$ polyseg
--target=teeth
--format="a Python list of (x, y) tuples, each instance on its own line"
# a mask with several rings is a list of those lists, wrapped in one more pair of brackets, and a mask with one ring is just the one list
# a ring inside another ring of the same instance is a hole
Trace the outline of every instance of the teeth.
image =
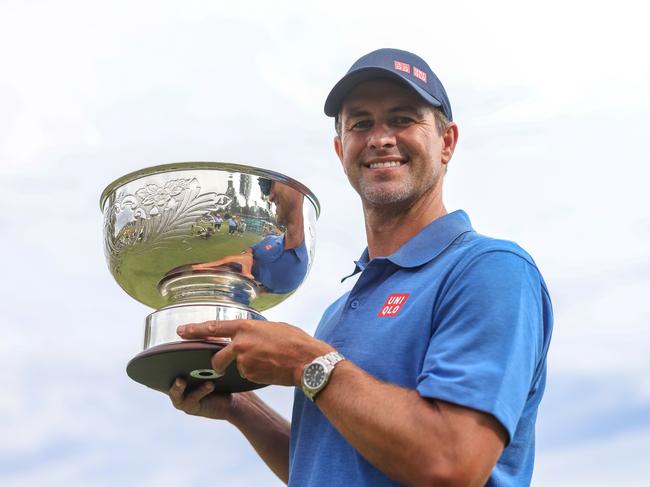
[(371, 163), (369, 166), (370, 169), (378, 168), (397, 167), (401, 165), (402, 163), (398, 161), (386, 161), (388, 162), (383, 162)]

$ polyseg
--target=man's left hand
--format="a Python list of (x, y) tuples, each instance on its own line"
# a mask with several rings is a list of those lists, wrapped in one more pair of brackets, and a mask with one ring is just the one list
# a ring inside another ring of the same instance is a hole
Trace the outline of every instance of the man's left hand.
[(299, 328), (285, 323), (279, 323), (262, 320), (230, 320), (228, 321), (211, 321), (178, 326), (177, 333), (184, 339), (209, 339), (219, 337), (231, 337), (231, 342), (213, 356), (211, 360), (212, 368), (218, 372), (224, 372), (231, 362), (236, 362), (240, 375), (250, 381), (263, 384), (270, 384), (300, 387), (303, 367), (317, 357), (335, 350), (330, 345), (312, 337)]

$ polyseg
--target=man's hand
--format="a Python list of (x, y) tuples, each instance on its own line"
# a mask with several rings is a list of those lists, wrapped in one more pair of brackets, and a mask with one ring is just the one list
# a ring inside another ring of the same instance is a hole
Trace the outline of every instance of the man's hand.
[(247, 278), (254, 280), (254, 277), (252, 273), (253, 257), (252, 249), (250, 248), (240, 254), (227, 256), (217, 260), (199, 264), (194, 264), (189, 267), (192, 270), (200, 270), (215, 271), (219, 269), (219, 267), (226, 266), (232, 264), (237, 264), (241, 266), (241, 275)]
[(188, 414), (210, 418), (227, 420), (242, 432), (260, 456), (273, 472), (284, 482), (288, 484), (290, 424), (267, 405), (253, 392), (245, 392), (229, 394), (222, 394), (212, 393), (214, 387), (208, 382), (184, 395), (187, 383), (179, 377), (168, 392), (174, 406)]
[(214, 337), (231, 337), (231, 342), (212, 357), (211, 363), (214, 370), (222, 373), (231, 362), (236, 362), (240, 375), (253, 382), (289, 386), (300, 386), (303, 367), (318, 356), (334, 351), (331, 346), (310, 336), (299, 328), (285, 323), (277, 323), (260, 320), (233, 320), (229, 321), (212, 321), (181, 326), (176, 330), (183, 339), (208, 339)]
[(183, 411), (187, 414), (215, 419), (230, 420), (234, 412), (235, 406), (235, 395), (231, 394), (211, 394), (215, 386), (210, 382), (206, 382), (195, 389), (185, 394), (187, 383), (181, 378), (177, 378), (168, 392), (172, 403), (176, 409)]

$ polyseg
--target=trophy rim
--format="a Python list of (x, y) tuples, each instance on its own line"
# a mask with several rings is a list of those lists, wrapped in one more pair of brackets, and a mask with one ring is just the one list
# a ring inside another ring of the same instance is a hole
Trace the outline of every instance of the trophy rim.
[(107, 199), (118, 188), (126, 184), (148, 176), (162, 173), (187, 170), (216, 170), (237, 173), (244, 173), (263, 177), (286, 184), (300, 192), (310, 200), (316, 211), (316, 218), (319, 218), (321, 209), (319, 200), (310, 189), (300, 182), (281, 173), (253, 166), (235, 163), (202, 161), (190, 161), (186, 162), (178, 162), (162, 164), (141, 169), (127, 174), (113, 181), (103, 191), (99, 199), (100, 211), (104, 212), (104, 206)]

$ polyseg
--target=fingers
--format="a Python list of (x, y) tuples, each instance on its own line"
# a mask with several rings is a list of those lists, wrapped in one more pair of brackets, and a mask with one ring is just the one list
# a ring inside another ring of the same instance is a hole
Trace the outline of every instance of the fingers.
[(190, 267), (191, 270), (210, 270), (214, 268), (209, 264), (195, 264)]
[(191, 266), (189, 270), (196, 271), (200, 271), (204, 270), (211, 271), (217, 271), (221, 265), (222, 264), (209, 263), (206, 263), (202, 264), (196, 264)]
[(214, 383), (207, 381), (200, 385), (202, 386), (197, 387), (187, 394), (184, 401), (188, 405), (194, 406), (198, 404), (202, 399), (214, 391)]
[(195, 264), (192, 264), (190, 267), (191, 270), (216, 270), (220, 266), (227, 263), (227, 259), (220, 259), (212, 261)]
[(178, 410), (183, 401), (184, 392), (187, 384), (183, 379), (177, 378), (168, 392), (172, 403)]
[(200, 401), (214, 390), (214, 384), (211, 382), (205, 382), (195, 389), (184, 395), (187, 385), (187, 384), (182, 378), (177, 378), (168, 393), (172, 403), (175, 408), (183, 411), (189, 414), (196, 414), (200, 409)]
[(245, 320), (232, 320), (228, 321), (209, 321), (201, 323), (195, 323), (179, 326), (177, 330), (178, 335), (185, 339), (205, 339), (215, 337), (234, 337), (235, 335), (240, 329)]
[[(226, 368), (234, 361), (236, 360), (236, 356), (232, 345), (228, 345), (213, 355), (211, 359), (211, 363), (212, 367), (216, 372), (221, 374), (225, 373)], [(240, 371), (240, 375), (244, 377)]]

